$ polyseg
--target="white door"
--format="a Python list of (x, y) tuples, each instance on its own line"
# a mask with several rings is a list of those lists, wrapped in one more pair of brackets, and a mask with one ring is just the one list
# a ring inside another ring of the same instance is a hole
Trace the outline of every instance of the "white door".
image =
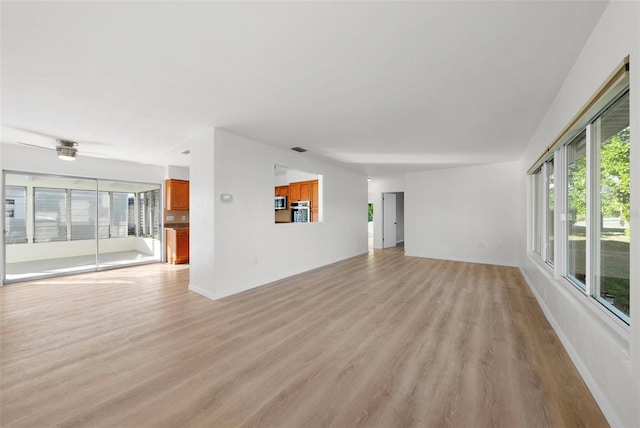
[(383, 248), (396, 247), (396, 226), (397, 222), (396, 215), (396, 195), (393, 193), (383, 193)]

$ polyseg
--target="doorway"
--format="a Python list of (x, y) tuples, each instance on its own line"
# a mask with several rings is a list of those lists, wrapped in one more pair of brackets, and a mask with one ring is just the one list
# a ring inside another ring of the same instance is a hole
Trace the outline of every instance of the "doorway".
[(390, 248), (404, 244), (404, 192), (387, 192), (382, 194), (382, 248)]

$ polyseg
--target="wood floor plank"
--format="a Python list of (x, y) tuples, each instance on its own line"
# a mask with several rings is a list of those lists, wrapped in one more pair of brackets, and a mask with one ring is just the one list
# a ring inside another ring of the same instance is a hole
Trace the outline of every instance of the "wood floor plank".
[(608, 426), (603, 416), (516, 268), (407, 257), (400, 248), (378, 250), (215, 302), (188, 291), (189, 267), (159, 264), (9, 285), (0, 290), (0, 426), (120, 427), (256, 426), (271, 427), (355, 426), (372, 427), (447, 426)]

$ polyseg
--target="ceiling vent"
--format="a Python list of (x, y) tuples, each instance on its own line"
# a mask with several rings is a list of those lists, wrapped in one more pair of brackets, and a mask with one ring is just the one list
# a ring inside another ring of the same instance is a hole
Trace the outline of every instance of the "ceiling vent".
[(292, 147), (291, 150), (301, 153), (306, 152), (307, 150), (303, 148), (299, 147)]

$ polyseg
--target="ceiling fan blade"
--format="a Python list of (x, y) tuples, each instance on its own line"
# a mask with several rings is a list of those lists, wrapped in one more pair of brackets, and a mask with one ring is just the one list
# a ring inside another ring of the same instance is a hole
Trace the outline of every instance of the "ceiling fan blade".
[(91, 152), (87, 152), (79, 150), (78, 151), (78, 155), (83, 156), (98, 158), (105, 159), (109, 159), (112, 158), (108, 155), (103, 153)]
[(47, 147), (45, 147), (38, 145), (27, 143), (23, 143), (25, 142), (18, 141), (17, 143), (24, 146), (40, 149), (45, 150), (55, 151), (55, 148)]

